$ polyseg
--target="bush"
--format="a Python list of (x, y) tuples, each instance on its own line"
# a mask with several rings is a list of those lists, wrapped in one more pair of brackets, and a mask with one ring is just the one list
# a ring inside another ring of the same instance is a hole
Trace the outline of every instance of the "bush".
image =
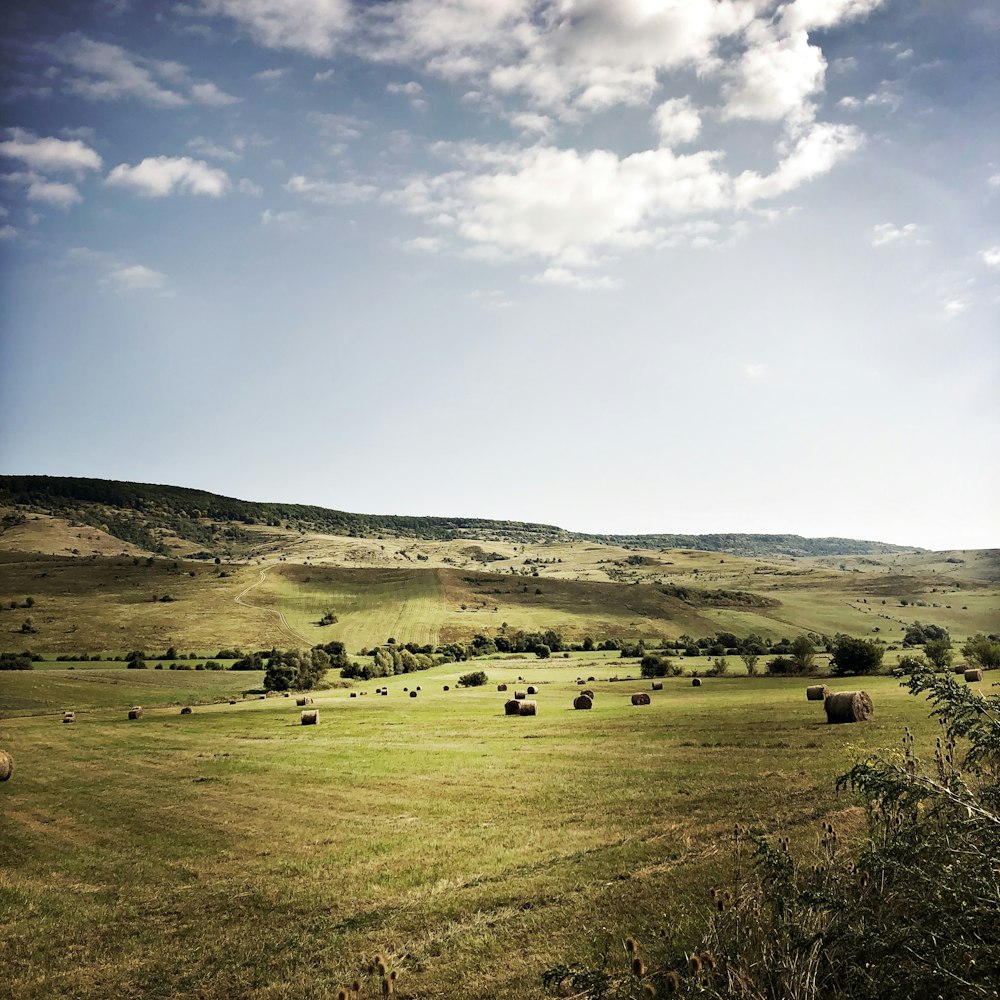
[(3, 653), (0, 656), (0, 671), (21, 670), (29, 670), (34, 669), (31, 657), (27, 654)]
[(831, 671), (837, 676), (854, 675), (864, 675), (876, 672), (881, 664), (884, 651), (882, 644), (875, 640), (859, 639), (840, 634), (834, 638), (832, 646)]
[(786, 657), (776, 656), (767, 662), (766, 667), (768, 673), (776, 675), (796, 675), (803, 672), (800, 663), (793, 659)]
[(134, 669), (138, 670), (143, 669), (148, 669), (147, 663), (142, 658), (136, 658), (131, 660), (127, 664), (127, 669)]
[(549, 646), (545, 644), (539, 644), (535, 646), (534, 651), (536, 656), (541, 659), (549, 658), (551, 654), (551, 650)]
[(472, 687), (485, 685), (488, 681), (488, 675), (483, 671), (476, 671), (462, 675), (458, 680), (458, 686), (465, 687)]
[[(675, 668), (670, 658), (651, 654), (647, 654), (642, 658), (640, 666), (640, 676), (646, 678), (662, 677), (675, 675)], [(676, 668), (676, 672), (680, 673), (680, 668)]]

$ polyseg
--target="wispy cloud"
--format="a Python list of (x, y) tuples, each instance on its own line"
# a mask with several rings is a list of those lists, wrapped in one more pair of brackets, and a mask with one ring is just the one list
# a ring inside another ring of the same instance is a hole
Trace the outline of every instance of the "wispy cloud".
[(43, 48), (64, 66), (64, 88), (69, 92), (91, 100), (108, 101), (134, 99), (155, 107), (174, 108), (196, 103), (211, 106), (224, 106), (237, 100), (210, 82), (191, 81), (187, 68), (177, 62), (149, 59), (129, 53), (120, 46), (95, 40), (78, 32), (63, 36), (54, 43)]
[(877, 247), (895, 244), (922, 244), (927, 242), (920, 237), (920, 228), (914, 223), (908, 223), (900, 227), (892, 223), (882, 223), (874, 226), (869, 235), (869, 241), (872, 247)]
[(291, 193), (300, 195), (309, 201), (319, 204), (331, 206), (353, 204), (370, 200), (378, 193), (377, 188), (371, 185), (350, 181), (335, 182), (310, 179), (302, 175), (294, 175), (285, 185), (285, 190)]

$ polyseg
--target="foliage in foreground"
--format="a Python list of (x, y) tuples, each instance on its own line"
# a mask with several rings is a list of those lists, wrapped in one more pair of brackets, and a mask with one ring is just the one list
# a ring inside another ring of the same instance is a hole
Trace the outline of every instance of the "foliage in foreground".
[(985, 697), (923, 666), (904, 682), (913, 694), (927, 694), (942, 728), (932, 762), (919, 759), (908, 731), (899, 755), (864, 760), (838, 780), (838, 791), (852, 789), (863, 797), (868, 818), (867, 839), (856, 856), (848, 858), (832, 825), (822, 829), (819, 857), (805, 863), (793, 858), (783, 837), (776, 844), (737, 827), (731, 885), (712, 891), (714, 911), (707, 933), (693, 953), (668, 952), (648, 967), (637, 942), (629, 938), (618, 961), (606, 958), (597, 969), (565, 965), (546, 971), (542, 981), (557, 995), (589, 1000), (620, 1000), (667, 995), (754, 1000), (905, 1000), (917, 996), (948, 1000), (1000, 996), (1000, 724), (1000, 696)]

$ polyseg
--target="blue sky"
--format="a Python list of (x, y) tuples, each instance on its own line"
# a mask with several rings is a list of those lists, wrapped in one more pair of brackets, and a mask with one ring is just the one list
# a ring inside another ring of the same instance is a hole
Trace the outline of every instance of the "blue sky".
[(243, 498), (313, 503), (354, 511), (514, 518), (601, 532), (785, 532), (862, 537), (938, 548), (998, 545), (1000, 405), (1000, 12), (989, 0), (560, 0), (201, 0), (153, 4), (106, 2), (7, 5), (2, 17), (0, 472), (106, 477), (198, 487)]

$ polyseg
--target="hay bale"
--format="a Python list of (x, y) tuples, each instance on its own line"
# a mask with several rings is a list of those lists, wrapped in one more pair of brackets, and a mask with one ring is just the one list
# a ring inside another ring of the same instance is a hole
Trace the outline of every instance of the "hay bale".
[(983, 670), (978, 668), (972, 668), (964, 670), (964, 678), (967, 683), (982, 681), (984, 677)]
[(8, 781), (13, 772), (13, 768), (14, 764), (12, 756), (8, 752), (0, 750), (0, 782)]
[(691, 682), (693, 687), (698, 687), (702, 686), (702, 680), (698, 677), (693, 677)]
[(649, 695), (643, 692), (634, 694), (631, 697), (631, 701), (632, 705), (637, 706), (648, 705), (652, 703)]
[(191, 707), (186, 706), (181, 708), (180, 713), (182, 715), (189, 715), (193, 713)]
[(509, 716), (518, 715), (520, 711), (520, 706), (521, 702), (514, 699), (506, 701), (504, 708), (505, 714)]
[[(350, 692), (349, 697), (353, 699), (353, 698), (357, 698), (357, 693), (355, 692)], [(302, 703), (304, 704), (307, 702), (303, 701)]]
[(535, 716), (537, 713), (537, 702), (533, 700), (524, 700), (519, 702), (519, 716)]
[(450, 689), (449, 685), (444, 685), (442, 690), (446, 692), (449, 691)]
[(143, 711), (141, 707), (137, 706), (132, 708), (128, 711), (128, 720), (136, 720), (142, 718)]
[[(303, 696), (296, 699), (296, 703), (297, 707), (304, 707), (312, 703), (312, 699), (308, 697)], [(352, 697), (356, 696), (352, 692)]]
[(300, 718), (301, 725), (313, 725), (318, 724), (319, 719), (318, 714), (318, 710), (312, 709), (314, 710), (307, 710), (302, 712)]
[(591, 698), (587, 697), (585, 694), (581, 694), (573, 700), (573, 706), (575, 710), (587, 710), (592, 709), (593, 702)]
[(806, 688), (807, 701), (824, 701), (830, 692), (826, 685), (811, 685)]
[(414, 690), (409, 692), (410, 699), (411, 698), (416, 698), (417, 696), (417, 692), (418, 691)]
[(594, 682), (596, 678), (592, 675), (587, 678), (587, 682)]
[(236, 699), (230, 699), (228, 703), (231, 705), (236, 705), (237, 703)]
[(505, 683), (497, 684), (497, 692), (507, 692), (507, 686)]
[(402, 692), (406, 692), (409, 690), (408, 687), (404, 686), (402, 690), (404, 691)]
[(522, 691), (515, 691), (514, 698), (519, 701), (523, 700), (527, 697), (526, 692)]
[(663, 690), (663, 681), (651, 681), (651, 690)]
[(527, 694), (529, 695), (533, 695), (537, 693), (536, 687), (532, 686), (528, 686), (527, 689)]
[(577, 679), (576, 683), (579, 685), (583, 685), (587, 682), (585, 680), (581, 678), (577, 678)]
[(595, 694), (593, 690), (589, 689), (584, 689), (581, 693), (582, 695), (587, 697), (591, 699), (592, 702), (595, 698)]
[(830, 693), (823, 701), (828, 723), (850, 723), (868, 720), (874, 713), (872, 700), (866, 692), (860, 691)]
[(66, 711), (68, 712), (64, 712), (62, 721), (64, 724), (75, 723), (75, 712), (71, 711)]

